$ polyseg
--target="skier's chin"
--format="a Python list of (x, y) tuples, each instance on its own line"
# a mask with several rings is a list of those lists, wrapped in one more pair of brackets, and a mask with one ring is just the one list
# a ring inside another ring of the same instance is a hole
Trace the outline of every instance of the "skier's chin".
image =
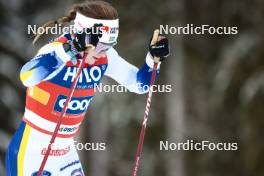
[(106, 57), (106, 53), (104, 52), (99, 53), (97, 54), (93, 52), (89, 52), (91, 53), (88, 53), (87, 58), (86, 56), (85, 62), (89, 64), (93, 64), (99, 59), (102, 57)]

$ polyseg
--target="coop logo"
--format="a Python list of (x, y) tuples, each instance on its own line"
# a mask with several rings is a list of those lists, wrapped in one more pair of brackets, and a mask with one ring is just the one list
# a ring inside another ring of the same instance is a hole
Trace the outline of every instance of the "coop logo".
[[(51, 172), (45, 170), (42, 172), (42, 176), (51, 176)], [(38, 175), (38, 171), (37, 171), (33, 173), (32, 176), (37, 176)]]
[[(91, 96), (87, 96), (89, 97), (72, 97), (70, 102), (68, 104), (66, 113), (69, 114), (80, 114), (86, 111), (89, 105), (91, 98)], [(60, 112), (61, 112), (65, 104), (67, 97), (68, 96), (63, 95), (59, 95), (56, 101), (54, 108), (55, 111)]]

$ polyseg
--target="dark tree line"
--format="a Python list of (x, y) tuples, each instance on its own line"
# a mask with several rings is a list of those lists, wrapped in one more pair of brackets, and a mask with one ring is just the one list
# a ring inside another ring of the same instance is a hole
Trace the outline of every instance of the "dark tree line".
[[(221, 26), (237, 26), (239, 30), (238, 35), (168, 35), (171, 43), (171, 57), (163, 63), (159, 77), (158, 84), (172, 84), (172, 93), (158, 93), (153, 95), (153, 101), (143, 154), (142, 166), (140, 171), (140, 175), (196, 176), (217, 175), (261, 176), (264, 172), (263, 167), (264, 145), (263, 141), (264, 113), (263, 107), (264, 101), (264, 49), (263, 33), (264, 2), (257, 0), (224, 0), (220, 1), (200, 0), (162, 0), (120, 1), (114, 0), (110, 2), (118, 9), (121, 21), (120, 36), (118, 47), (119, 54), (135, 65), (140, 66), (144, 61), (152, 31), (161, 24), (173, 26), (187, 26), (185, 24)], [(25, 89), (19, 80), (19, 72), (22, 65), (30, 59), (44, 42), (44, 40), (35, 46), (31, 45), (32, 37), (26, 34), (28, 24), (35, 24), (40, 25), (47, 21), (52, 20), (65, 15), (70, 6), (77, 1), (70, 0), (58, 1), (32, 1), (16, 0), (8, 2), (1, 0), (0, 5), (0, 93), (0, 175), (5, 175), (4, 166), (4, 152), (23, 115), (24, 109)], [(93, 152), (81, 151), (81, 158), (87, 175), (113, 176), (126, 175), (130, 174), (138, 139), (140, 123), (143, 115), (146, 97), (129, 93), (99, 93), (94, 100), (91, 109), (82, 125), (82, 132), (78, 140), (85, 142), (107, 142), (107, 150), (103, 152)], [(196, 141), (208, 140), (212, 142), (237, 142), (239, 147), (238, 151), (159, 151), (159, 140), (166, 140), (182, 142), (189, 139)], [(108, 79), (104, 79), (104, 84), (116, 84)]]

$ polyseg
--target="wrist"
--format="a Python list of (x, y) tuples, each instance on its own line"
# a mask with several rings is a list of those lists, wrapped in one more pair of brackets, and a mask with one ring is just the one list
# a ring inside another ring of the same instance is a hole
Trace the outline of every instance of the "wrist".
[[(148, 52), (146, 58), (146, 64), (151, 68), (155, 67), (154, 66), (154, 62), (155, 64), (153, 56), (149, 53), (151, 52)], [(161, 61), (160, 63), (159, 61), (158, 66), (158, 70), (160, 67)]]

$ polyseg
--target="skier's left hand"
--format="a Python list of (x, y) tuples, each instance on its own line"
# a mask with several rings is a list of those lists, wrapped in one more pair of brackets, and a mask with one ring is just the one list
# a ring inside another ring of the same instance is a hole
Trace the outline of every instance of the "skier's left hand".
[(149, 51), (152, 56), (152, 57), (156, 57), (160, 58), (160, 61), (162, 61), (170, 55), (170, 48), (168, 39), (164, 36), (159, 35), (157, 43), (153, 45), (151, 45), (151, 42), (152, 38), (151, 38), (149, 46)]

